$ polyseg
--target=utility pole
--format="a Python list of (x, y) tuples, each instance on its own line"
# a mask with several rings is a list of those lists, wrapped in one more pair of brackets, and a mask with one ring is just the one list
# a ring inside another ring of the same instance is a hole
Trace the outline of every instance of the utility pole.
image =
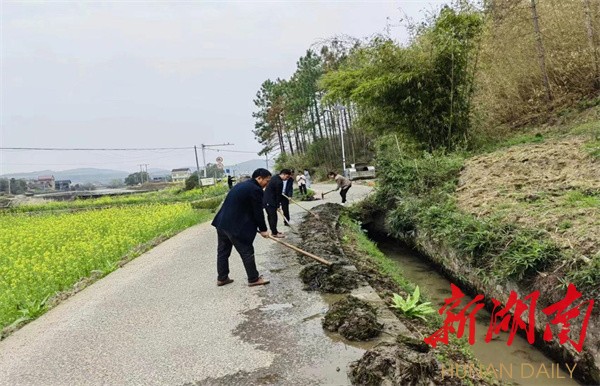
[(268, 153), (265, 153), (266, 168), (268, 171), (269, 167), (268, 158)]
[[(340, 133), (342, 149), (342, 158), (343, 166), (342, 175), (346, 176), (346, 166), (345, 149), (343, 129), (341, 122), (343, 121), (341, 117), (338, 117), (338, 125), (340, 129)], [(345, 111), (345, 107), (340, 105), (336, 105), (335, 107), (337, 111), (337, 112), (336, 116), (341, 115), (340, 111)]]
[(230, 146), (234, 145), (230, 143), (227, 143), (223, 144), (217, 144), (209, 145), (201, 144), (202, 151), (203, 155), (204, 173), (204, 178), (208, 177), (207, 176), (207, 167), (205, 155), (205, 149), (211, 147), (226, 146)]
[(139, 167), (140, 165), (140, 183), (144, 184), (144, 167), (147, 174), (147, 166), (150, 164), (138, 164)]
[(201, 188), (200, 172), (198, 158), (197, 150), (197, 146), (195, 144), (194, 149), (195, 153), (195, 157), (197, 169), (197, 176), (199, 188), (200, 186)]

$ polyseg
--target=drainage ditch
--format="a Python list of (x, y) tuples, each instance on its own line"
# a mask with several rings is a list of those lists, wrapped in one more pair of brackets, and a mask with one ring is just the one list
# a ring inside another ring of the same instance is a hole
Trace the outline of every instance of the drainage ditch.
[[(486, 369), (492, 363), (497, 370), (501, 365), (507, 369), (513, 368), (511, 380), (517, 384), (528, 385), (579, 385), (576, 381), (570, 378), (569, 371), (558, 367), (557, 363), (546, 356), (520, 336), (516, 335), (511, 345), (507, 346), (508, 333), (503, 333), (498, 338), (486, 343), (485, 338), (492, 315), (485, 309), (481, 309), (476, 315), (476, 329), (475, 344), (471, 346), (474, 355)], [(440, 274), (435, 266), (411, 250), (400, 246), (396, 241), (388, 239), (377, 239), (378, 246), (381, 251), (400, 266), (406, 279), (418, 285), (427, 295), (436, 310), (444, 304), (444, 300), (451, 295), (450, 281)], [(467, 296), (461, 303), (466, 304), (473, 299)]]

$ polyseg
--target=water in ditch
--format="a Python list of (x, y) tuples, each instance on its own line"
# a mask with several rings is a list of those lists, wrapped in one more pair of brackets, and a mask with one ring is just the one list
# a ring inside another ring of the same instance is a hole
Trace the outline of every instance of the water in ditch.
[[(497, 370), (502, 366), (507, 371), (503, 372), (502, 380), (512, 382), (518, 385), (579, 385), (576, 381), (570, 378), (568, 369), (558, 368), (558, 364), (531, 345), (522, 336), (516, 335), (511, 346), (506, 345), (508, 333), (502, 333), (498, 338), (486, 343), (484, 339), (489, 325), (491, 314), (484, 309), (478, 312), (476, 320), (476, 333), (475, 344), (471, 347), (474, 354), (486, 369), (492, 363)], [(400, 246), (391, 240), (378, 240), (378, 246), (381, 251), (400, 265), (406, 278), (419, 286), (422, 291), (426, 293), (437, 311), (444, 303), (444, 299), (451, 294), (450, 281), (441, 274), (428, 262), (411, 251)], [(462, 304), (469, 302), (473, 298), (465, 297)], [(464, 367), (460, 366), (459, 370), (462, 375)], [(468, 334), (466, 330), (464, 340)]]

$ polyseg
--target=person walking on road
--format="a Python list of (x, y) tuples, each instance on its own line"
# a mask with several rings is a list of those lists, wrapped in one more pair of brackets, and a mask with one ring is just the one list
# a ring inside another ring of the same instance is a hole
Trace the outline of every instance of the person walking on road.
[(233, 179), (232, 175), (228, 175), (227, 180), (228, 186), (230, 191), (232, 189), (233, 185)]
[(287, 221), (283, 221), (285, 226), (289, 226), (291, 219), (290, 217), (289, 206), (290, 203), (287, 197), (293, 197), (294, 170), (291, 170), (291, 174), (290, 174), (289, 178), (283, 181), (283, 195), (281, 199), (281, 205), (284, 216)]
[(291, 173), (290, 169), (282, 169), (279, 175), (273, 176), (273, 177), (268, 184), (265, 189), (263, 201), (264, 207), (266, 211), (269, 225), (273, 237), (284, 238), (284, 234), (277, 230), (277, 220), (278, 222), (277, 210), (281, 207), (283, 188), (283, 182), (290, 177)]
[(298, 184), (298, 188), (300, 192), (300, 194), (306, 195), (307, 194), (307, 190), (306, 183), (307, 185), (306, 178), (303, 174), (298, 174), (298, 175), (296, 178)]
[(352, 185), (352, 182), (347, 178), (334, 172), (330, 172), (328, 175), (329, 178), (334, 180), (337, 184), (337, 186), (336, 190), (340, 190), (340, 194), (342, 199), (342, 204), (345, 205), (346, 201), (346, 196), (348, 191)]
[(229, 258), (233, 246), (241, 256), (247, 275), (249, 286), (267, 285), (269, 281), (260, 276), (256, 267), (253, 242), (258, 231), (263, 238), (269, 237), (263, 213), (263, 190), (271, 178), (271, 174), (267, 169), (258, 168), (252, 175), (251, 179), (235, 185), (227, 195), (221, 208), (211, 223), (216, 227), (218, 240), (217, 257), (217, 270), (218, 274), (217, 285), (222, 286), (234, 282), (229, 277)]
[(310, 188), (312, 183), (311, 177), (309, 172), (308, 170), (304, 170), (304, 174), (306, 181), (307, 188)]

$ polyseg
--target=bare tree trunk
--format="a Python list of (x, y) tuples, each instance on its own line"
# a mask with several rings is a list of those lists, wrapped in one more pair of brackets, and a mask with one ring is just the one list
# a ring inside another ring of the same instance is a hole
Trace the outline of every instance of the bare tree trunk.
[(594, 68), (594, 75), (595, 79), (594, 84), (596, 88), (600, 88), (600, 67), (598, 61), (598, 50), (595, 38), (594, 30), (593, 26), (591, 13), (590, 0), (583, 0), (584, 4), (584, 8), (588, 38), (588, 42), (589, 42), (592, 53), (593, 62)]
[(350, 127), (348, 124), (348, 114), (349, 116), (347, 109), (343, 109), (344, 122), (346, 127), (346, 131), (349, 137), (350, 141), (351, 150), (352, 150), (353, 163), (356, 163), (356, 159), (354, 142), (353, 129), (351, 132)]
[(317, 100), (316, 98), (313, 98), (313, 102), (316, 116), (317, 120), (318, 129), (319, 129), (320, 138), (323, 138), (323, 130), (322, 132), (321, 122)]
[(294, 151), (291, 138), (289, 131), (286, 131), (286, 136), (288, 140), (288, 142), (290, 149), (291, 155), (294, 155)]
[(309, 110), (310, 118), (310, 124), (312, 128), (313, 137), (313, 141), (316, 141), (317, 137), (316, 126), (314, 112), (312, 108), (313, 107), (309, 105), (308, 110)]
[[(285, 148), (285, 139), (283, 138), (283, 134), (286, 130), (285, 129), (285, 125), (282, 120), (280, 115), (277, 116), (278, 128), (278, 133), (281, 138), (280, 140), (281, 144), (281, 152), (285, 154), (286, 153)], [(292, 152), (292, 156), (294, 154), (294, 150), (292, 147), (292, 141), (288, 141), (290, 145), (290, 151)], [(289, 137), (289, 133), (286, 133), (289, 140), (290, 136)]]
[(545, 53), (543, 45), (542, 38), (539, 26), (539, 18), (536, 7), (536, 0), (531, 0), (531, 8), (533, 20), (534, 28), (536, 36), (538, 56), (540, 64), (544, 86), (546, 91), (546, 96), (548, 101), (552, 101), (553, 98), (546, 68), (545, 59)]
[(294, 129), (294, 136), (296, 147), (297, 152), (302, 153), (303, 153), (299, 138), (298, 128), (296, 126)]
[(278, 125), (277, 123), (277, 133), (279, 142), (280, 150), (281, 152), (285, 154), (286, 152), (284, 143), (282, 130), (279, 123)]

